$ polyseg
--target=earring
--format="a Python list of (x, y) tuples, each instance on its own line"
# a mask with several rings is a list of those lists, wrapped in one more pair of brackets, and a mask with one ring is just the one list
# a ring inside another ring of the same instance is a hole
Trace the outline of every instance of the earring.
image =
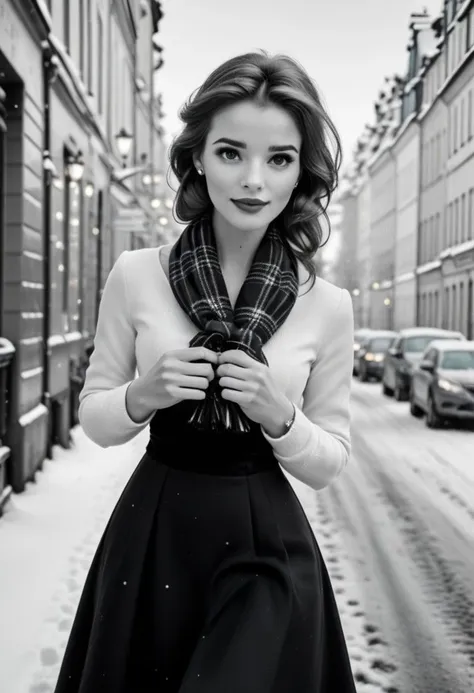
[(198, 166), (197, 171), (199, 175), (203, 175), (204, 174), (204, 170), (200, 167), (199, 168)]

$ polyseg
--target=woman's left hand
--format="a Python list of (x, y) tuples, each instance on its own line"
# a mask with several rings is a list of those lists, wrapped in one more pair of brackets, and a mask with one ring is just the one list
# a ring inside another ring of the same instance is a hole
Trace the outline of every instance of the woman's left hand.
[(268, 366), (254, 359), (241, 350), (229, 350), (219, 354), (219, 364), (216, 370), (223, 399), (237, 403), (249, 419), (263, 426), (271, 437), (280, 437), (285, 431), (285, 423), (293, 414), (293, 405), (275, 384)]

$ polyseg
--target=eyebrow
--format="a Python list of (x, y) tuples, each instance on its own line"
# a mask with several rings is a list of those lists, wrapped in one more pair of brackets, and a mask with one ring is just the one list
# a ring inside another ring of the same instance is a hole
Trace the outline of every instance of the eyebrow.
[[(225, 143), (234, 146), (238, 148), (246, 149), (248, 147), (245, 143), (228, 138), (224, 137), (214, 141), (213, 145), (220, 143)], [(294, 150), (297, 154), (298, 152), (297, 148), (293, 145), (280, 145), (282, 146), (275, 145), (268, 148), (270, 152), (278, 152), (290, 150)]]

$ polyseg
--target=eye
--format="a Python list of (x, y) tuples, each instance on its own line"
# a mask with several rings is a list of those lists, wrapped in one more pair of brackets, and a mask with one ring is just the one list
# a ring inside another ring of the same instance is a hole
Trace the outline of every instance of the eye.
[(285, 167), (295, 160), (294, 159), (291, 155), (285, 154), (276, 154), (272, 159), (277, 166), (282, 168)]
[(236, 159), (239, 155), (238, 151), (232, 148), (226, 147), (224, 147), (217, 150), (217, 154), (222, 158), (227, 161), (235, 161)]

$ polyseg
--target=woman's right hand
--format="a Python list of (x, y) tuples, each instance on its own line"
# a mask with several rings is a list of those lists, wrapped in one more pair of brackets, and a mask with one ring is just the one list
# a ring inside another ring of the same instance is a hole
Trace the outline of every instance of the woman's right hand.
[[(155, 410), (169, 407), (183, 400), (204, 400), (210, 382), (215, 376), (213, 365), (218, 363), (218, 353), (203, 347), (191, 347), (164, 353), (149, 372), (133, 381), (128, 388), (126, 398), (126, 405), (129, 416), (137, 423), (146, 420)], [(205, 363), (196, 363), (196, 361), (205, 361)]]

